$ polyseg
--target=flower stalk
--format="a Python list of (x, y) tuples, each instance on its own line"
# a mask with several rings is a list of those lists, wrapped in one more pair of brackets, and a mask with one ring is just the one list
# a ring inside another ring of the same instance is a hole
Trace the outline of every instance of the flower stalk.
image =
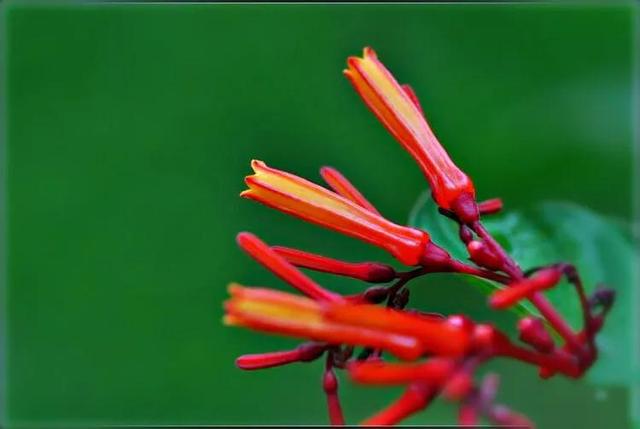
[[(319, 170), (329, 189), (255, 160), (250, 163), (255, 173), (245, 178), (248, 188), (240, 195), (304, 220), (368, 243), (389, 253), (404, 270), (378, 261), (349, 262), (288, 247), (268, 245), (251, 233), (239, 233), (238, 245), (251, 257), (303, 295), (296, 295), (271, 289), (230, 285), (224, 320), (226, 324), (303, 340), (298, 346), (290, 350), (240, 356), (235, 365), (244, 370), (255, 370), (325, 359), (322, 383), (331, 425), (346, 424), (338, 392), (337, 370), (346, 370), (351, 381), (362, 385), (405, 386), (404, 393), (395, 401), (361, 423), (365, 425), (393, 425), (426, 408), (438, 395), (458, 405), (458, 423), (471, 426), (484, 418), (497, 425), (534, 427), (527, 418), (494, 401), (499, 382), (495, 375), (488, 375), (479, 383), (475, 380), (479, 367), (496, 358), (515, 360), (538, 369), (541, 378), (557, 375), (578, 379), (592, 366), (598, 354), (595, 338), (602, 328), (616, 296), (610, 288), (600, 288), (588, 297), (576, 268), (572, 264), (558, 263), (524, 271), (487, 230), (482, 218), (504, 210), (500, 197), (476, 203), (476, 190), (469, 176), (455, 165), (429, 125), (414, 89), (398, 82), (372, 49), (366, 47), (362, 57), (349, 57), (344, 74), (379, 121), (416, 161), (428, 182), (440, 213), (458, 224), (460, 242), (466, 246), (470, 263), (455, 259), (424, 230), (391, 222), (342, 174), (330, 166)], [(503, 310), (528, 300), (539, 313), (521, 317), (517, 323), (518, 339), (512, 339), (492, 323), (479, 323), (462, 314), (443, 315), (409, 307), (411, 281), (435, 273), (454, 273), (476, 276), (501, 285), (487, 300), (493, 310)], [(582, 328), (576, 332), (545, 295), (546, 291), (561, 286), (563, 278), (574, 287), (583, 317)], [(374, 283), (355, 295), (346, 295), (326, 289), (302, 272), (301, 268)], [(557, 333), (558, 345), (550, 331)]]

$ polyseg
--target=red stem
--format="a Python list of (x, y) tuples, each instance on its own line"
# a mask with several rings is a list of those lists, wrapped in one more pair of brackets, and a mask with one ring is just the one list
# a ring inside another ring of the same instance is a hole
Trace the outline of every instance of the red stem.
[[(566, 342), (572, 349), (578, 351), (583, 350), (583, 344), (575, 333), (553, 306), (544, 296), (541, 292), (537, 292), (529, 298), (530, 301), (547, 320), (550, 324)], [(525, 278), (521, 269), (489, 233), (479, 221), (471, 225), (472, 229), (481, 237), (494, 253), (504, 260), (504, 271), (511, 276), (513, 281), (520, 281)]]
[(323, 387), (327, 400), (328, 413), (329, 415), (331, 426), (344, 426), (345, 421), (341, 405), (338, 394), (338, 383), (337, 378), (333, 370), (333, 363), (334, 355), (333, 351), (327, 354), (327, 357), (325, 371), (323, 375)]
[(497, 355), (509, 357), (541, 367), (551, 369), (555, 372), (560, 372), (570, 377), (579, 377), (583, 371), (577, 359), (573, 355), (569, 354), (562, 350), (557, 349), (549, 353), (542, 353), (523, 348), (510, 343), (502, 346), (497, 352)]
[(456, 260), (452, 260), (450, 264), (452, 271), (458, 273), (471, 275), (482, 278), (498, 282), (502, 284), (507, 284), (510, 282), (510, 278), (506, 276), (498, 274), (488, 270), (465, 264), (460, 261)]
[(529, 300), (538, 310), (541, 314), (566, 342), (573, 350), (579, 351), (583, 349), (583, 343), (571, 328), (553, 306), (541, 292), (537, 292), (530, 297)]
[(366, 426), (377, 426), (394, 425), (416, 412), (421, 410), (427, 406), (433, 399), (436, 395), (437, 389), (421, 383), (414, 383), (407, 388), (401, 397), (386, 408), (361, 423)]

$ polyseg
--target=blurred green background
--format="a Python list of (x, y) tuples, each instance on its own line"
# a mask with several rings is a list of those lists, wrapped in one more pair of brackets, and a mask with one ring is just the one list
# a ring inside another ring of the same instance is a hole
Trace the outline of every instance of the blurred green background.
[[(18, 426), (122, 424), (326, 423), (325, 403), (320, 387), (320, 362), (245, 374), (232, 364), (238, 354), (291, 347), (297, 342), (221, 326), (222, 306), (228, 281), (287, 288), (239, 251), (233, 238), (240, 229), (254, 231), (268, 241), (347, 258), (389, 260), (380, 251), (237, 198), (252, 157), (318, 181), (317, 169), (325, 163), (339, 168), (390, 218), (404, 223), (414, 202), (426, 185), (417, 167), (368, 112), (341, 73), (346, 58), (370, 44), (400, 79), (413, 85), (434, 128), (458, 164), (474, 178), (481, 198), (502, 196), (508, 208), (520, 208), (544, 199), (568, 200), (625, 220), (631, 220), (633, 43), (636, 8), (631, 3), (611, 5), (466, 5), (38, 4), (11, 1), (2, 8), (5, 65), (6, 141), (4, 159), (6, 222), (5, 318), (4, 424)], [(538, 379), (534, 369), (511, 363), (498, 363), (502, 378), (501, 400), (532, 417), (540, 427), (628, 428), (629, 391), (622, 386), (592, 387), (583, 382)], [(425, 309), (466, 310), (490, 320), (479, 291), (443, 279), (414, 286), (414, 303)], [(341, 379), (347, 420), (356, 422), (396, 397), (398, 389), (362, 389)], [(452, 423), (456, 410), (440, 400), (408, 423)], [(329, 288), (354, 292), (361, 284), (316, 275)]]

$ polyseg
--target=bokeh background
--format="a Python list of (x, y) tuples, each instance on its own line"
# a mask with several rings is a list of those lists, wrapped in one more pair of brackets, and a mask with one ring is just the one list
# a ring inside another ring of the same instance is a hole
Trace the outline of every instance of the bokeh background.
[[(347, 258), (389, 260), (380, 251), (237, 198), (252, 157), (318, 181), (318, 167), (327, 164), (341, 169), (390, 218), (404, 223), (413, 204), (426, 185), (417, 167), (368, 112), (341, 73), (346, 58), (370, 44), (400, 79), (413, 85), (434, 128), (454, 159), (474, 178), (481, 197), (502, 196), (508, 208), (520, 208), (544, 199), (568, 200), (628, 222), (632, 216), (634, 31), (637, 8), (631, 3), (576, 5), (530, 4), (455, 5), (51, 4), (13, 1), (2, 5), (5, 96), (4, 195), (6, 228), (4, 263), (3, 423), (12, 426), (111, 424), (241, 424), (326, 423), (325, 406), (320, 386), (321, 362), (251, 373), (234, 369), (236, 355), (294, 346), (297, 342), (221, 326), (222, 306), (228, 281), (287, 288), (237, 249), (233, 238), (240, 229), (256, 232), (268, 241)], [(502, 375), (501, 400), (532, 417), (541, 427), (628, 428), (632, 397), (628, 387), (561, 380), (539, 381), (536, 370), (509, 362), (495, 365)], [(445, 311), (469, 310), (488, 320), (495, 316), (483, 311), (483, 296), (472, 288), (440, 278), (414, 286), (415, 305)], [(355, 423), (394, 398), (399, 389), (362, 389), (341, 379), (347, 420)], [(407, 423), (453, 423), (456, 409), (440, 401)], [(356, 292), (358, 283), (317, 275), (327, 288)]]

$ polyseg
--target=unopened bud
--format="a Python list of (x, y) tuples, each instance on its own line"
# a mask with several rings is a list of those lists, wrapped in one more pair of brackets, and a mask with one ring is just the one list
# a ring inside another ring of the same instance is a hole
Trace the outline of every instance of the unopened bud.
[(374, 286), (369, 288), (364, 292), (363, 296), (365, 300), (371, 303), (380, 303), (384, 301), (387, 297), (389, 293), (389, 288), (382, 286)]
[(386, 283), (391, 281), (397, 277), (397, 273), (391, 266), (380, 263), (368, 262), (366, 263), (362, 263), (360, 264), (362, 272), (362, 279), (368, 282), (375, 283)]
[(395, 296), (392, 303), (393, 307), (399, 309), (403, 309), (408, 304), (410, 293), (409, 289), (404, 288), (399, 291)]
[(472, 337), (472, 347), (476, 350), (483, 351), (494, 350), (499, 352), (509, 347), (510, 343), (508, 338), (502, 333), (489, 324), (478, 324), (474, 326)]
[(460, 240), (466, 244), (473, 240), (473, 235), (471, 229), (465, 225), (461, 225), (459, 229), (459, 236)]
[(530, 345), (540, 352), (547, 353), (553, 350), (554, 346), (554, 342), (544, 326), (544, 324), (541, 319), (533, 317), (525, 317), (518, 322), (519, 336), (520, 340)]
[(420, 264), (431, 272), (444, 271), (449, 270), (451, 261), (451, 257), (448, 252), (430, 241), (425, 248)]
[(479, 219), (479, 210), (473, 194), (468, 192), (463, 192), (451, 203), (451, 209), (456, 215), (462, 223), (471, 224)]
[(499, 270), (503, 268), (503, 261), (486, 247), (484, 243), (476, 240), (472, 240), (467, 245), (467, 249), (471, 260), (480, 266), (482, 266), (492, 270)]
[(323, 375), (323, 388), (326, 393), (335, 393), (338, 388), (338, 381), (336, 376), (333, 370), (326, 370)]
[(545, 367), (541, 367), (539, 370), (539, 377), (543, 379), (547, 379), (553, 376), (556, 372), (552, 369)]
[(460, 328), (468, 332), (472, 331), (474, 327), (474, 323), (470, 318), (464, 315), (456, 314), (447, 317), (447, 322), (452, 325)]
[(236, 366), (241, 369), (246, 370), (253, 370), (270, 368), (296, 362), (308, 362), (316, 359), (325, 351), (326, 346), (320, 343), (304, 343), (292, 350), (245, 355), (241, 356), (236, 359)]
[(445, 398), (454, 401), (458, 400), (464, 397), (469, 393), (473, 386), (472, 376), (466, 370), (461, 370), (453, 374), (453, 375), (445, 385), (443, 389), (443, 394)]
[(610, 308), (613, 304), (615, 299), (615, 291), (612, 289), (600, 286), (599, 286), (589, 299), (589, 304), (591, 308), (602, 307), (606, 309)]

